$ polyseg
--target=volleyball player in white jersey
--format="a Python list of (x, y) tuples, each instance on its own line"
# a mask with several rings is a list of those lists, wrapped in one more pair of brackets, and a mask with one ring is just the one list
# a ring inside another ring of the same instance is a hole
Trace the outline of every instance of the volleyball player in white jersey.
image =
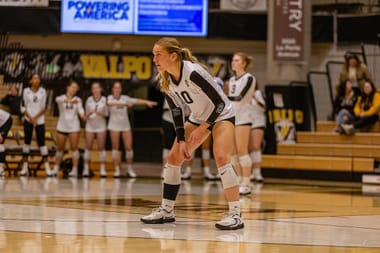
[(1, 109), (0, 110), (0, 177), (2, 177), (6, 174), (4, 172), (4, 167), (3, 167), (6, 161), (5, 158), (5, 148), (4, 143), (8, 134), (9, 130), (11, 129), (12, 123), (12, 119), (11, 115), (7, 112)]
[(89, 164), (91, 160), (91, 154), (94, 139), (96, 139), (97, 143), (98, 150), (100, 151), (100, 177), (106, 177), (107, 175), (105, 168), (106, 153), (105, 148), (107, 126), (106, 125), (106, 117), (108, 114), (107, 100), (102, 94), (102, 88), (100, 83), (94, 82), (91, 86), (91, 91), (92, 95), (86, 100), (85, 109), (86, 119), (85, 133), (86, 145), (84, 153), (84, 169), (82, 175), (84, 177), (89, 177)]
[[(175, 221), (174, 206), (181, 182), (180, 167), (183, 161), (191, 158), (191, 153), (212, 133), (214, 142), (214, 156), (223, 185), (229, 208), (229, 213), (220, 221), (216, 223), (216, 227), (223, 230), (233, 230), (243, 228), (244, 224), (242, 220), (239, 199), (239, 186), (236, 174), (230, 162), (234, 138), (234, 115), (230, 102), (208, 72), (206, 67), (202, 67), (198, 61), (187, 48), (183, 48), (175, 38), (164, 37), (157, 41), (153, 48), (153, 60), (159, 72), (161, 90), (165, 93), (173, 115), (177, 138), (169, 153), (164, 173), (163, 196), (161, 206), (148, 215), (141, 218), (142, 222), (151, 224), (160, 223), (169, 223)], [(191, 110), (189, 121), (184, 124), (181, 104), (187, 104)]]
[(78, 165), (80, 154), (78, 149), (78, 145), (80, 134), (80, 122), (79, 117), (83, 120), (85, 120), (85, 113), (83, 107), (82, 101), (76, 94), (79, 89), (79, 85), (75, 81), (71, 81), (66, 88), (66, 93), (56, 97), (56, 102), (58, 106), (59, 112), (59, 116), (57, 124), (57, 134), (56, 138), (57, 144), (57, 149), (55, 159), (55, 164), (52, 175), (58, 175), (59, 168), (63, 155), (67, 140), (71, 141), (70, 142), (70, 147), (72, 155), (73, 166), (69, 176), (74, 177), (78, 176)]
[(252, 101), (252, 113), (253, 111), (252, 125), (250, 137), (250, 143), (249, 148), (252, 161), (252, 169), (253, 167), (252, 173), (250, 177), (251, 181), (262, 182), (264, 179), (261, 173), (262, 147), (262, 143), (264, 136), (264, 132), (266, 125), (266, 117), (265, 113), (266, 111), (266, 105), (265, 100), (260, 90), (256, 89)]
[(156, 102), (143, 99), (135, 98), (130, 97), (122, 94), (122, 87), (120, 82), (114, 82), (112, 89), (112, 95), (109, 95), (107, 99), (107, 104), (109, 108), (109, 116), (108, 129), (110, 133), (112, 149), (112, 156), (115, 168), (114, 177), (116, 178), (120, 177), (120, 164), (119, 149), (120, 135), (123, 141), (126, 156), (127, 168), (127, 175), (132, 178), (136, 178), (136, 174), (133, 169), (132, 166), (133, 159), (132, 136), (131, 128), (128, 115), (128, 107), (135, 105), (145, 105), (150, 108), (151, 108), (157, 105)]
[(33, 74), (30, 80), (30, 87), (25, 88), (23, 92), (22, 99), (21, 111), (24, 116), (24, 135), (23, 158), (23, 162), (22, 169), (20, 173), (21, 176), (25, 176), (29, 174), (28, 159), (30, 152), (30, 145), (32, 140), (33, 130), (34, 128), (36, 132), (37, 142), (42, 156), (44, 161), (44, 165), (47, 176), (50, 176), (51, 172), (48, 160), (48, 149), (45, 143), (45, 114), (47, 107), (47, 97), (46, 90), (40, 86), (40, 78), (38, 74)]
[[(201, 148), (202, 164), (203, 168), (204, 178), (205, 180), (210, 181), (217, 180), (218, 176), (213, 175), (210, 170), (210, 162), (211, 156), (210, 152), (211, 140), (211, 135), (202, 143)], [(182, 180), (187, 180), (191, 179), (191, 174), (192, 166), (188, 164), (185, 171), (181, 176)], [(214, 77), (214, 80), (223, 91), (224, 85), (224, 84), (222, 80), (218, 77)]]
[(231, 64), (234, 76), (229, 79), (228, 96), (232, 104), (236, 116), (235, 129), (235, 154), (232, 158), (232, 163), (240, 178), (241, 184), (239, 190), (241, 195), (246, 195), (251, 193), (250, 183), (250, 179), (252, 162), (249, 153), (248, 147), (252, 120), (251, 101), (254, 94), (256, 83), (255, 77), (246, 71), (252, 61), (252, 57), (244, 53), (238, 52), (233, 55)]

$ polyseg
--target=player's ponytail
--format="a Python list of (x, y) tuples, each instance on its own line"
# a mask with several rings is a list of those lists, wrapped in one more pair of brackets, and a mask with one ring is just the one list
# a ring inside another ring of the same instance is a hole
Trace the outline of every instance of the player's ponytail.
[[(165, 49), (169, 53), (175, 53), (178, 55), (178, 59), (179, 61), (186, 60), (200, 65), (208, 71), (208, 68), (204, 65), (200, 63), (198, 59), (194, 56), (192, 55), (191, 51), (187, 48), (183, 48), (179, 41), (175, 38), (169, 37), (163, 37), (156, 42), (155, 45), (159, 45)], [(165, 93), (169, 90), (169, 74), (167, 71), (163, 71), (165, 72), (159, 73), (156, 77), (158, 81), (159, 79), (160, 85), (160, 90)]]

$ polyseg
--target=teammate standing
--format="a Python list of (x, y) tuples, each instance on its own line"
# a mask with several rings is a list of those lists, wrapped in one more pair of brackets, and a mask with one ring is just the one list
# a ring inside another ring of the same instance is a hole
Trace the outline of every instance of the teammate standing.
[(241, 195), (246, 195), (251, 193), (250, 183), (250, 179), (252, 162), (248, 150), (252, 119), (251, 101), (254, 94), (256, 83), (256, 78), (246, 71), (251, 62), (252, 62), (253, 58), (244, 53), (238, 52), (233, 55), (231, 64), (234, 76), (229, 79), (228, 96), (230, 100), (236, 116), (235, 139), (235, 154), (232, 158), (232, 164), (240, 177), (241, 183), (239, 190)]
[[(214, 142), (214, 156), (223, 185), (229, 208), (228, 215), (216, 223), (216, 227), (223, 230), (233, 230), (243, 228), (244, 224), (242, 220), (239, 199), (239, 188), (238, 179), (230, 162), (234, 138), (234, 115), (230, 102), (208, 72), (191, 53), (189, 49), (185, 48), (174, 38), (164, 37), (157, 41), (153, 48), (153, 61), (158, 69), (161, 89), (165, 94), (172, 112), (176, 131), (177, 139), (170, 151), (164, 171), (163, 199), (160, 207), (155, 210), (149, 215), (142, 217), (141, 221), (148, 224), (174, 222), (175, 218), (173, 209), (180, 186), (181, 180), (180, 167), (184, 160), (190, 159), (192, 152), (212, 133)], [(186, 104), (192, 109), (188, 122), (184, 123), (181, 105)]]
[(264, 179), (261, 174), (262, 148), (262, 143), (264, 136), (264, 132), (266, 125), (266, 115), (265, 117), (266, 105), (265, 100), (260, 90), (256, 89), (252, 101), (252, 108), (253, 116), (251, 132), (250, 137), (250, 143), (249, 148), (252, 161), (252, 165), (253, 169), (250, 177), (251, 181), (262, 182)]
[(44, 161), (44, 165), (47, 177), (51, 175), (50, 167), (48, 160), (48, 149), (45, 143), (45, 114), (47, 107), (47, 97), (46, 90), (40, 86), (40, 78), (38, 74), (33, 74), (29, 82), (31, 86), (24, 89), (22, 99), (21, 111), (24, 115), (24, 134), (23, 159), (23, 164), (22, 169), (20, 173), (21, 176), (27, 176), (29, 172), (28, 159), (30, 152), (30, 145), (32, 140), (33, 130), (35, 129), (37, 138), (37, 142), (40, 149), (40, 152)]
[(2, 177), (5, 175), (4, 171), (4, 167), (3, 167), (6, 160), (5, 159), (5, 150), (4, 143), (10, 129), (11, 129), (12, 123), (12, 119), (11, 115), (7, 112), (1, 109), (0, 110), (0, 177)]
[(54, 176), (58, 175), (59, 168), (63, 155), (64, 150), (66, 145), (67, 139), (69, 139), (72, 156), (73, 166), (71, 171), (69, 174), (70, 177), (76, 177), (78, 174), (78, 165), (80, 154), (78, 149), (78, 145), (80, 134), (80, 122), (79, 117), (83, 120), (85, 120), (85, 115), (83, 107), (82, 101), (76, 94), (79, 89), (79, 85), (75, 81), (71, 81), (66, 88), (66, 93), (56, 97), (56, 102), (58, 106), (59, 112), (59, 116), (57, 124), (57, 134), (56, 138), (57, 144), (57, 149), (55, 159), (55, 165), (52, 174)]
[(128, 107), (135, 105), (145, 105), (151, 108), (157, 105), (156, 102), (143, 99), (135, 98), (130, 97), (122, 94), (122, 87), (120, 82), (114, 82), (112, 89), (112, 95), (109, 95), (107, 99), (107, 104), (109, 108), (109, 112), (110, 116), (108, 124), (108, 129), (110, 133), (112, 148), (112, 156), (114, 163), (115, 168), (114, 177), (116, 178), (120, 177), (120, 164), (119, 149), (120, 135), (123, 141), (126, 156), (127, 168), (127, 175), (132, 178), (136, 178), (136, 174), (132, 167), (133, 157), (132, 138), (132, 134), (128, 114)]
[(105, 152), (106, 132), (106, 116), (108, 115), (108, 111), (106, 98), (102, 94), (102, 88), (100, 83), (94, 82), (91, 86), (91, 91), (92, 95), (86, 100), (85, 109), (86, 117), (87, 119), (85, 129), (85, 133), (86, 145), (84, 153), (84, 169), (82, 175), (84, 177), (89, 177), (89, 165), (91, 158), (91, 154), (93, 142), (96, 137), (98, 150), (100, 151), (100, 176), (105, 177), (107, 176), (105, 168), (106, 150)]

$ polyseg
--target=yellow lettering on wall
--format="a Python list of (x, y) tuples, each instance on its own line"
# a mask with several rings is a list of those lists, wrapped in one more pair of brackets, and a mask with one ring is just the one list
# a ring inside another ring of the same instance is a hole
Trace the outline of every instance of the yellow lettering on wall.
[(304, 120), (303, 113), (303, 111), (297, 110), (295, 112), (295, 122), (298, 124), (302, 124)]
[(114, 78), (117, 79), (122, 77), (122, 73), (118, 72), (118, 56), (109, 56), (109, 63), (110, 67), (109, 76), (110, 78)]
[(101, 55), (82, 55), (81, 54), (80, 59), (82, 63), (84, 76), (86, 78), (107, 78), (108, 76), (108, 72), (107, 67), (106, 60), (105, 56)]
[[(131, 79), (134, 73), (139, 80), (147, 80), (151, 78), (152, 74), (152, 63), (150, 57), (144, 56), (139, 57), (133, 56), (123, 56), (122, 59), (123, 68), (121, 71), (118, 67), (119, 56), (113, 55), (108, 56), (102, 55), (97, 55), (81, 54), (80, 59), (82, 64), (84, 77), (87, 78), (96, 78)], [(107, 66), (107, 61), (108, 59), (109, 66)]]
[(290, 122), (294, 122), (297, 124), (303, 124), (304, 120), (304, 114), (302, 110), (297, 110), (293, 111), (292, 109), (274, 109), (267, 112), (268, 114), (269, 123), (274, 123), (278, 122), (282, 120), (287, 120)]
[(270, 124), (274, 123), (273, 122), (273, 120), (272, 111), (268, 111), (267, 113), (268, 115), (268, 119)]
[(145, 80), (150, 79), (152, 74), (151, 72), (152, 68), (152, 62), (150, 57), (139, 57), (137, 60), (138, 70), (137, 68), (136, 74), (138, 79)]

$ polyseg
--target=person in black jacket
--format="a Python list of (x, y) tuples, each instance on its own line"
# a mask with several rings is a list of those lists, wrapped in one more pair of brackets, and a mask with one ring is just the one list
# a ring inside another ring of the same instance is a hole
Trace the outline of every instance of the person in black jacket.
[(340, 84), (337, 95), (334, 102), (334, 110), (336, 117), (337, 128), (335, 130), (336, 132), (343, 133), (342, 129), (339, 126), (343, 124), (351, 124), (355, 119), (354, 108), (358, 98), (356, 93), (350, 80), (346, 80)]
[(8, 94), (4, 97), (2, 99), (0, 103), (3, 105), (10, 107), (9, 108), (11, 116), (12, 115), (16, 115), (20, 117), (22, 116), (21, 109), (21, 98), (19, 95), (19, 91), (17, 87), (15, 86), (11, 86), (8, 91)]

